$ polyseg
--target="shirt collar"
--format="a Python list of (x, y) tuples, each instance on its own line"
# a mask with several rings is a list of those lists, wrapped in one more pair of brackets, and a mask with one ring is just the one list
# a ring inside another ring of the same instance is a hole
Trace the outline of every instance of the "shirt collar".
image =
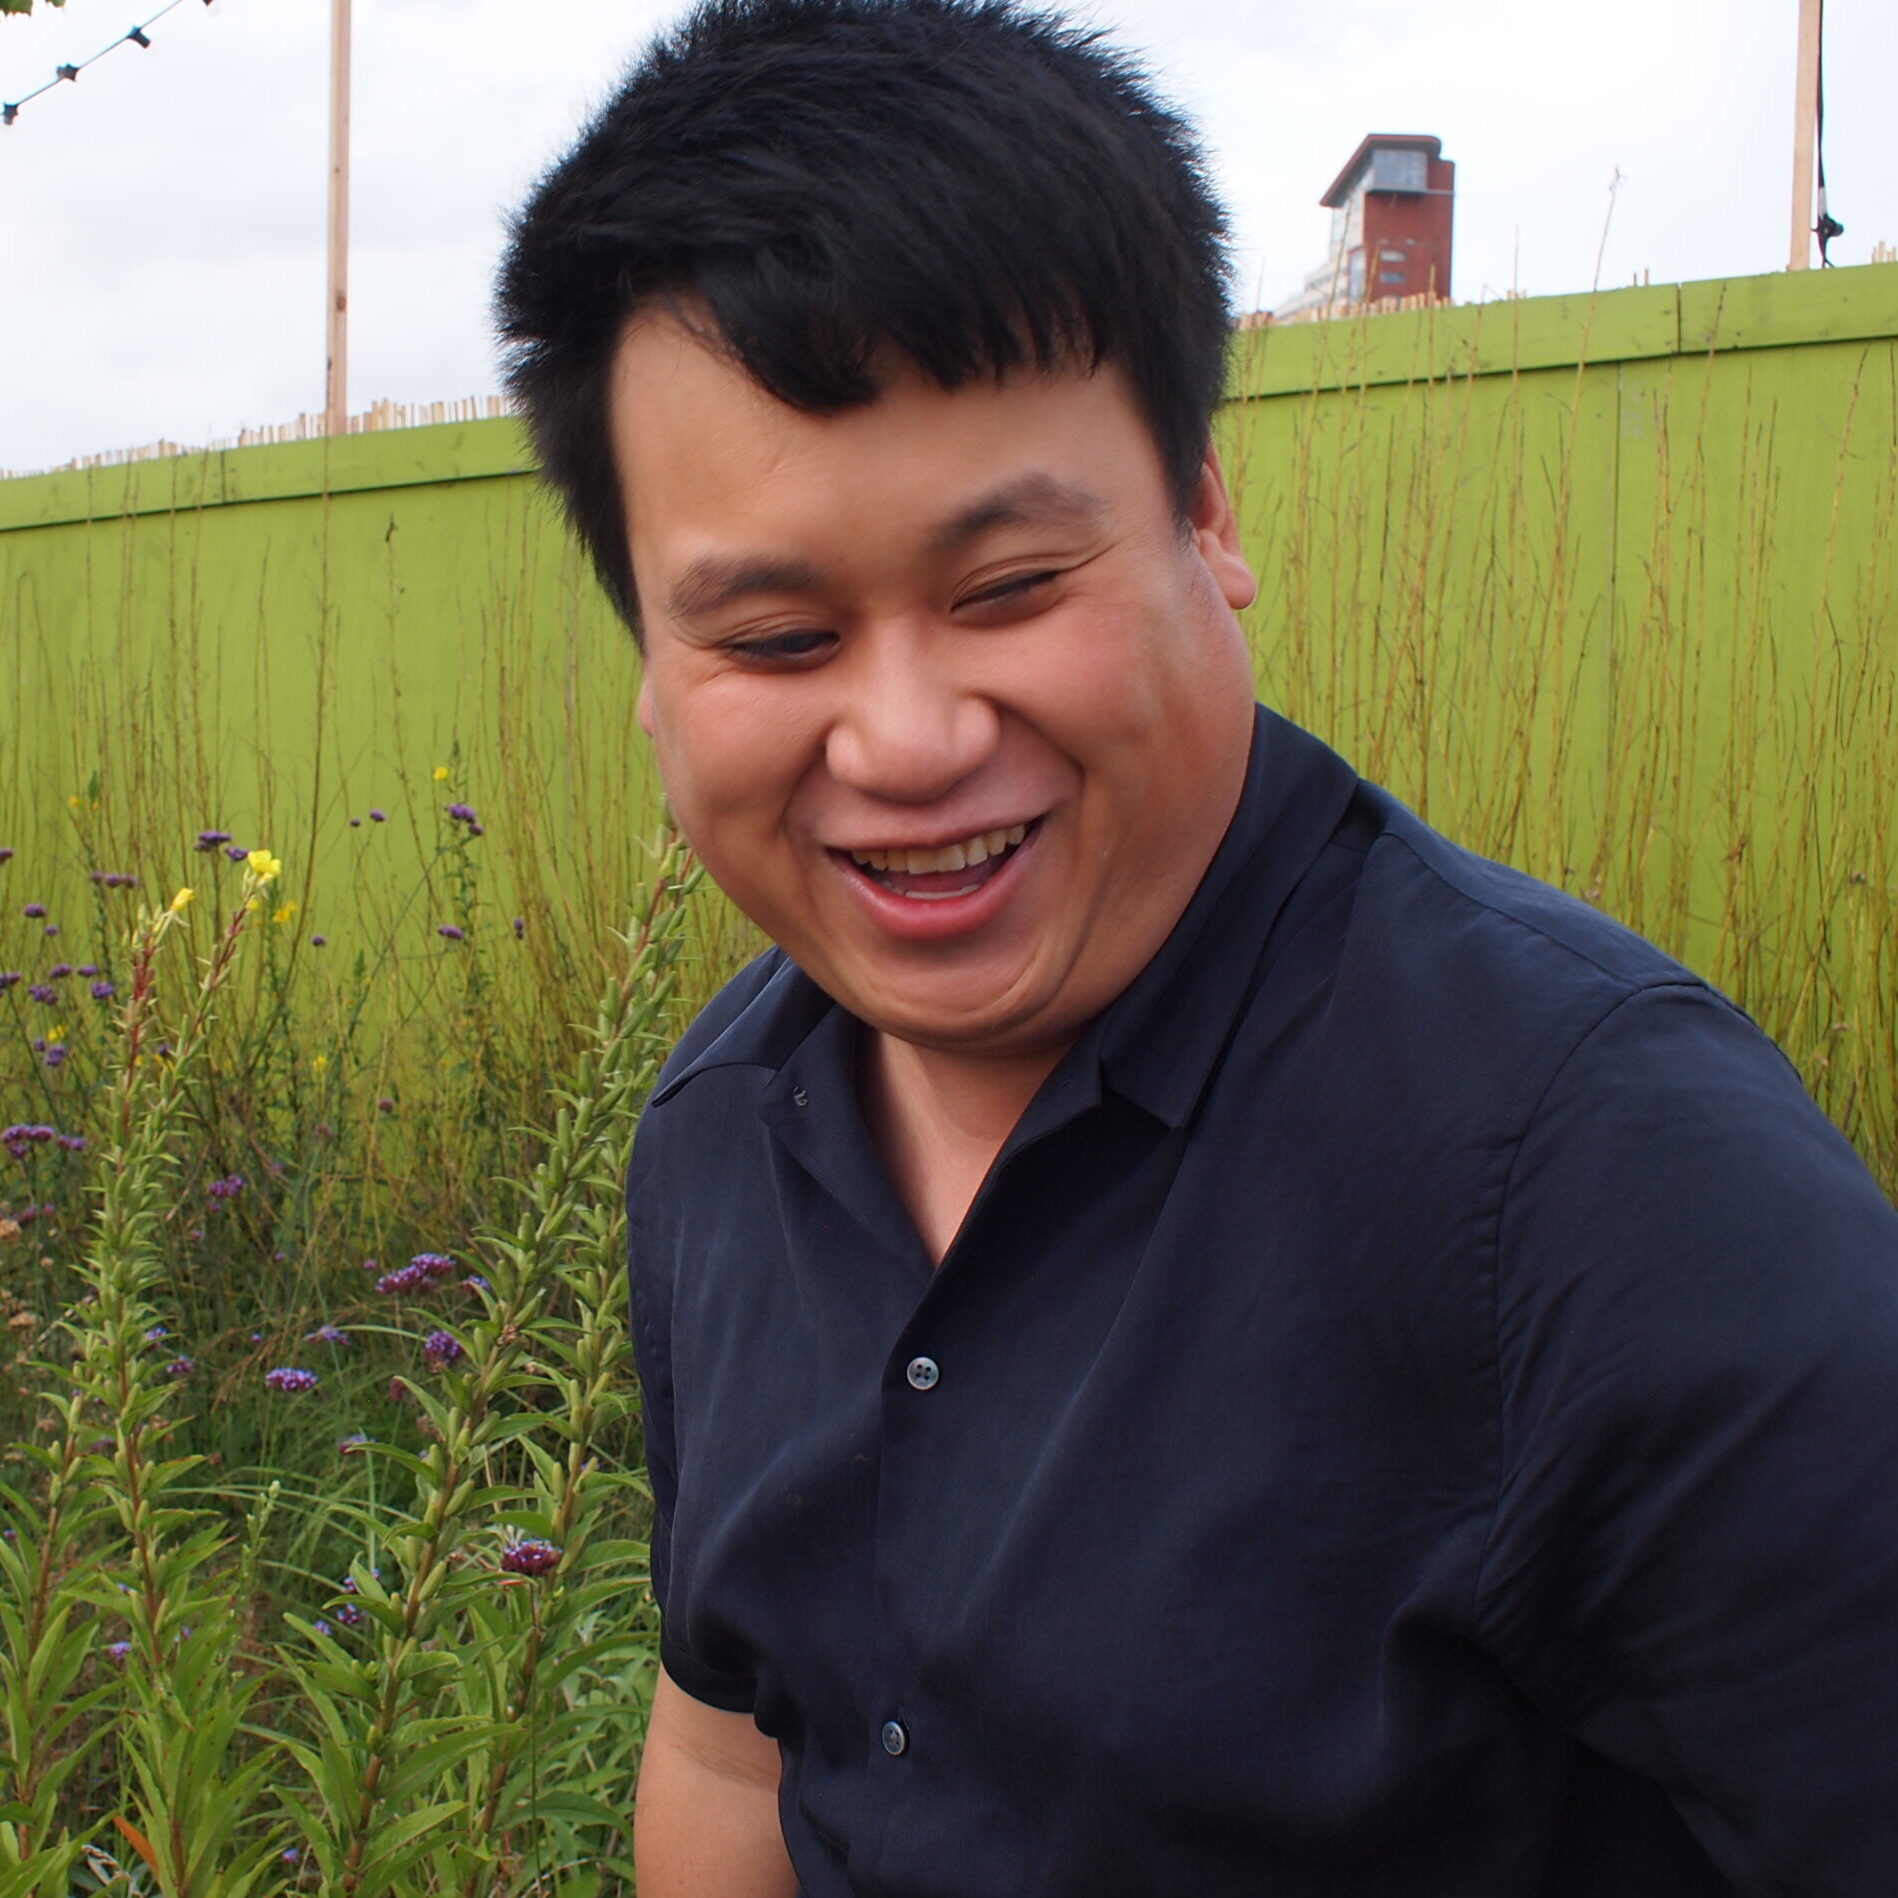
[(1186, 911), (1150, 962), (1069, 1053), (1062, 1068), (1082, 1070), (1097, 1063), (1102, 1084), (1175, 1129), (1189, 1121), (1236, 1024), (1277, 917), (1336, 829), (1359, 783), (1354, 771), (1322, 743), (1264, 706), (1257, 708), (1245, 783), (1229, 827)]
[[(1275, 919), (1339, 823), (1359, 782), (1354, 771), (1319, 741), (1265, 707), (1257, 707), (1245, 781), (1233, 818), (1194, 896), (1159, 951), (1115, 1002), (1090, 1026), (1051, 1076), (1009, 1146), (1046, 1129), (1049, 1115), (1064, 1120), (1098, 1100), (1103, 1084), (1175, 1128), (1189, 1119), (1230, 1035)], [(769, 1110), (794, 1091), (792, 1068), (829, 1070), (836, 1083), (856, 1026), (814, 982), (779, 952), (772, 952), (755, 996), (683, 1069), (666, 1075), (654, 1100), (662, 1101), (707, 1069), (744, 1064), (774, 1071), (764, 1103)]]

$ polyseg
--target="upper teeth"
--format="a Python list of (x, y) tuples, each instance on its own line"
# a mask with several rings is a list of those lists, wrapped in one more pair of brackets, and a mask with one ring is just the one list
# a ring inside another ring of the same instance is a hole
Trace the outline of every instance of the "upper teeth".
[(873, 870), (918, 874), (952, 871), (978, 866), (1024, 840), (1027, 826), (1021, 824), (982, 833), (961, 842), (936, 850), (902, 849), (851, 851), (854, 861)]

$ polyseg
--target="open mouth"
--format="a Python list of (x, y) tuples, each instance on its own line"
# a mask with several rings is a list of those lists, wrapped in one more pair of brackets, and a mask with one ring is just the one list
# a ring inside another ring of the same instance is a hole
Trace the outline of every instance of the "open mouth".
[(891, 893), (915, 901), (941, 901), (973, 894), (991, 880), (1039, 825), (1039, 820), (984, 832), (938, 849), (893, 849), (841, 852), (859, 873)]

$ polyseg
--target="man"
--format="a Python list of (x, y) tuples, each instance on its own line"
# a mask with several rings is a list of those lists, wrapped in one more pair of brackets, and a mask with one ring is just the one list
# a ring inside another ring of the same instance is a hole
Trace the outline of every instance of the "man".
[(1186, 132), (1094, 38), (991, 0), (714, 0), (651, 51), (518, 221), (500, 296), (514, 379), (547, 467), (646, 654), (641, 709), (676, 816), (713, 875), (778, 945), (718, 995), (676, 1050), (642, 1124), (630, 1185), (632, 1301), (647, 1422), (664, 1658), (637, 1803), (641, 1896), (1451, 1894), (1466, 1898), (1898, 1891), (1898, 1219), (1774, 1049), (1691, 975), (1581, 905), (1448, 845), (1308, 736), (1253, 705), (1238, 612), (1254, 595), (1208, 433), (1227, 333), (1220, 223)]

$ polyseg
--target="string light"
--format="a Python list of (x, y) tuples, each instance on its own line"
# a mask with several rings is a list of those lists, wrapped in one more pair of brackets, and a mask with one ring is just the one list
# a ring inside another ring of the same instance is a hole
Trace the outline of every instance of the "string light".
[[(23, 106), (64, 82), (74, 82), (85, 69), (129, 42), (147, 50), (152, 45), (147, 30), (185, 0), (168, 0), (167, 4), (147, 19), (133, 26), (124, 34), (87, 59), (74, 63), (60, 64), (55, 70), (54, 78), (16, 101), (0, 104), (0, 124), (9, 127), (14, 125)], [(211, 5), (213, 0), (203, 0), (204, 5)]]

